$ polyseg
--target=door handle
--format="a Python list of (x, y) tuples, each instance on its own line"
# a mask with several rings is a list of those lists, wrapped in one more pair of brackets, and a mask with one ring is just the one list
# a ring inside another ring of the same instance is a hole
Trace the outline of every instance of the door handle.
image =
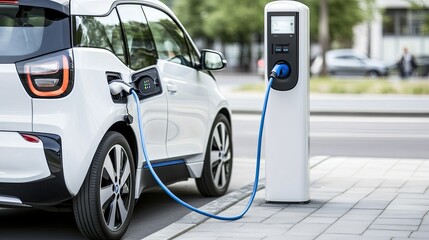
[(167, 91), (173, 94), (177, 92), (178, 90), (176, 85), (172, 83), (168, 83), (167, 86)]

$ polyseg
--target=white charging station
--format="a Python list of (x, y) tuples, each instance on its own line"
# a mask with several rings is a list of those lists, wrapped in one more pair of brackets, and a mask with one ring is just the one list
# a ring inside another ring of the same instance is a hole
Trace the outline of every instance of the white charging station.
[(274, 66), (279, 63), (287, 64), (290, 70), (289, 74), (282, 79), (274, 79), (266, 111), (265, 130), (265, 196), (266, 202), (279, 202), (298, 203), (310, 201), (309, 186), (310, 179), (309, 172), (309, 43), (309, 7), (299, 2), (291, 0), (280, 0), (268, 3), (265, 7), (265, 67), (266, 71), (265, 78), (267, 79)]

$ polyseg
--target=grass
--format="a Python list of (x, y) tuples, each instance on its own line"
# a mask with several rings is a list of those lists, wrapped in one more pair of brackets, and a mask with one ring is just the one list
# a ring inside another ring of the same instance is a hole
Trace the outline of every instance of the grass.
[[(351, 78), (343, 79), (336, 77), (316, 77), (310, 79), (310, 93), (317, 93), (350, 94), (396, 94), (419, 95), (429, 95), (429, 79), (400, 81), (401, 80), (390, 80), (382, 78), (378, 79), (358, 78)], [(262, 81), (261, 83), (247, 84), (243, 85), (237, 90), (242, 91), (254, 91), (263, 92), (265, 88), (265, 84)]]

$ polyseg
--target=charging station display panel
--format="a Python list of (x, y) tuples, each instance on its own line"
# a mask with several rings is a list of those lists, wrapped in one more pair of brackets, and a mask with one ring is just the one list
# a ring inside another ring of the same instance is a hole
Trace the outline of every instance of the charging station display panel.
[(271, 34), (295, 34), (295, 18), (292, 16), (272, 16), (271, 19)]
[(297, 84), (298, 80), (299, 66), (298, 62), (299, 56), (299, 34), (298, 30), (299, 22), (299, 12), (268, 12), (267, 19), (267, 42), (266, 46), (267, 56), (267, 73), (271, 72), (272, 68), (278, 63), (284, 63), (288, 65), (290, 69), (290, 73), (286, 78), (275, 80), (272, 85), (273, 89), (281, 91), (287, 91), (293, 89)]

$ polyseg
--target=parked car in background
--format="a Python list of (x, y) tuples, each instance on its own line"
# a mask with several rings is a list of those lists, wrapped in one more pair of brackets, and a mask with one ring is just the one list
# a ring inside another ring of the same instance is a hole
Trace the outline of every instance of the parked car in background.
[(415, 57), (417, 65), (417, 70), (416, 68), (415, 73), (417, 76), (424, 77), (428, 77), (429, 75), (429, 55), (419, 55)]
[[(330, 75), (360, 76), (377, 77), (387, 76), (389, 72), (388, 67), (381, 61), (376, 59), (372, 59), (367, 56), (359, 51), (352, 49), (334, 49), (326, 52), (326, 58), (327, 70)], [(310, 71), (312, 75), (319, 75), (321, 71), (323, 60), (322, 55), (318, 55), (315, 59), (311, 65)]]

